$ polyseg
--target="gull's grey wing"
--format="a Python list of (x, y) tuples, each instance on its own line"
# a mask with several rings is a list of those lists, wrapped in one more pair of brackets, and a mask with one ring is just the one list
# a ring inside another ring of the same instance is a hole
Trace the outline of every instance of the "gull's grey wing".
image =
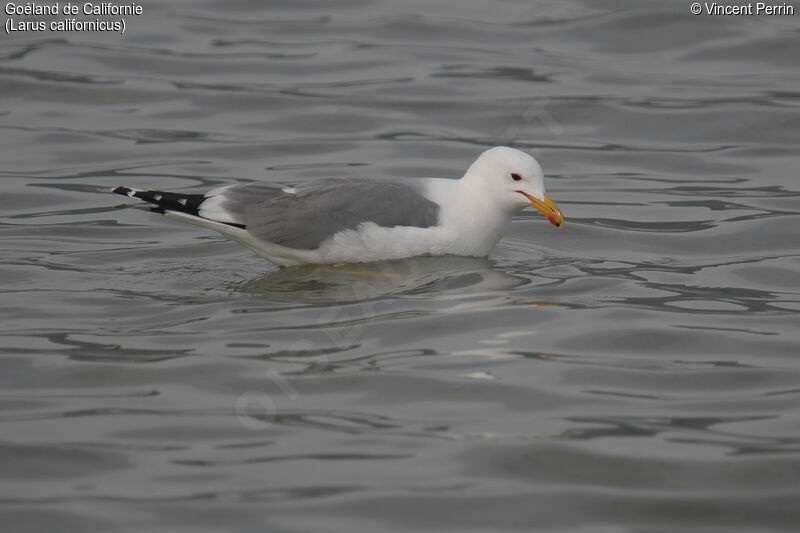
[[(200, 215), (243, 226), (250, 233), (261, 240), (296, 249), (316, 249), (324, 240), (338, 232), (356, 228), (360, 223), (371, 222), (383, 227), (408, 226), (424, 228), (438, 224), (439, 206), (421, 193), (418, 184), (350, 179), (331, 179), (290, 188), (258, 183), (229, 186), (219, 190), (213, 198), (213, 207), (207, 214), (201, 205)], [(212, 210), (217, 214), (223, 216), (211, 216)]]

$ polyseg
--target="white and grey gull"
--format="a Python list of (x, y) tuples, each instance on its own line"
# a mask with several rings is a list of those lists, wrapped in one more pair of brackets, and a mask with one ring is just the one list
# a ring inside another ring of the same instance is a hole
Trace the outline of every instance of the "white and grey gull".
[(389, 181), (354, 178), (334, 178), (305, 183), (291, 187), (257, 182), (219, 187), (204, 194), (187, 194), (116, 187), (113, 192), (155, 204), (152, 209), (169, 217), (212, 229), (245, 246), (279, 266), (361, 262), (403, 258), (420, 255), (454, 255), (484, 257), (488, 255), (508, 228), (514, 215), (526, 207), (533, 205), (557, 227), (563, 226), (565, 216), (545, 192), (542, 168), (532, 156), (512, 148), (500, 146), (485, 150), (459, 179), (429, 178)]

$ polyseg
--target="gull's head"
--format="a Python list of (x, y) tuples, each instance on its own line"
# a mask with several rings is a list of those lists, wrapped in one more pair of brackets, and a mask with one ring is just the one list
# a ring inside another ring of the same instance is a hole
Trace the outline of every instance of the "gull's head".
[(536, 159), (524, 152), (509, 147), (500, 146), (484, 151), (468, 169), (463, 179), (489, 201), (494, 203), (501, 209), (515, 213), (528, 206), (533, 206), (545, 215), (552, 224), (561, 227), (564, 222), (564, 216), (556, 205), (545, 193), (542, 170)]

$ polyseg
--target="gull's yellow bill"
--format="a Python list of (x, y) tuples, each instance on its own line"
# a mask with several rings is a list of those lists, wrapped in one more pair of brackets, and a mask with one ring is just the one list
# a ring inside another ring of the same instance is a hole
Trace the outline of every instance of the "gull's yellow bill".
[(544, 202), (522, 191), (518, 190), (518, 192), (526, 197), (529, 201), (531, 205), (545, 215), (552, 224), (558, 227), (562, 227), (565, 220), (563, 214), (556, 204), (545, 194), (544, 197)]

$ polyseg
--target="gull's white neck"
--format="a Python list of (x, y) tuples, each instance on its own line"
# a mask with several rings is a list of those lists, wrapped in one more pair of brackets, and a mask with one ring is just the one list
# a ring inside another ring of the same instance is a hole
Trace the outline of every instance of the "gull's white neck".
[(449, 253), (465, 255), (485, 256), (490, 252), (508, 228), (514, 213), (501, 209), (482, 191), (478, 180), (471, 180), (469, 174), (458, 180), (433, 178), (428, 181), (428, 196), (434, 201), (440, 204), (441, 225), (443, 230), (454, 233), (453, 249)]

